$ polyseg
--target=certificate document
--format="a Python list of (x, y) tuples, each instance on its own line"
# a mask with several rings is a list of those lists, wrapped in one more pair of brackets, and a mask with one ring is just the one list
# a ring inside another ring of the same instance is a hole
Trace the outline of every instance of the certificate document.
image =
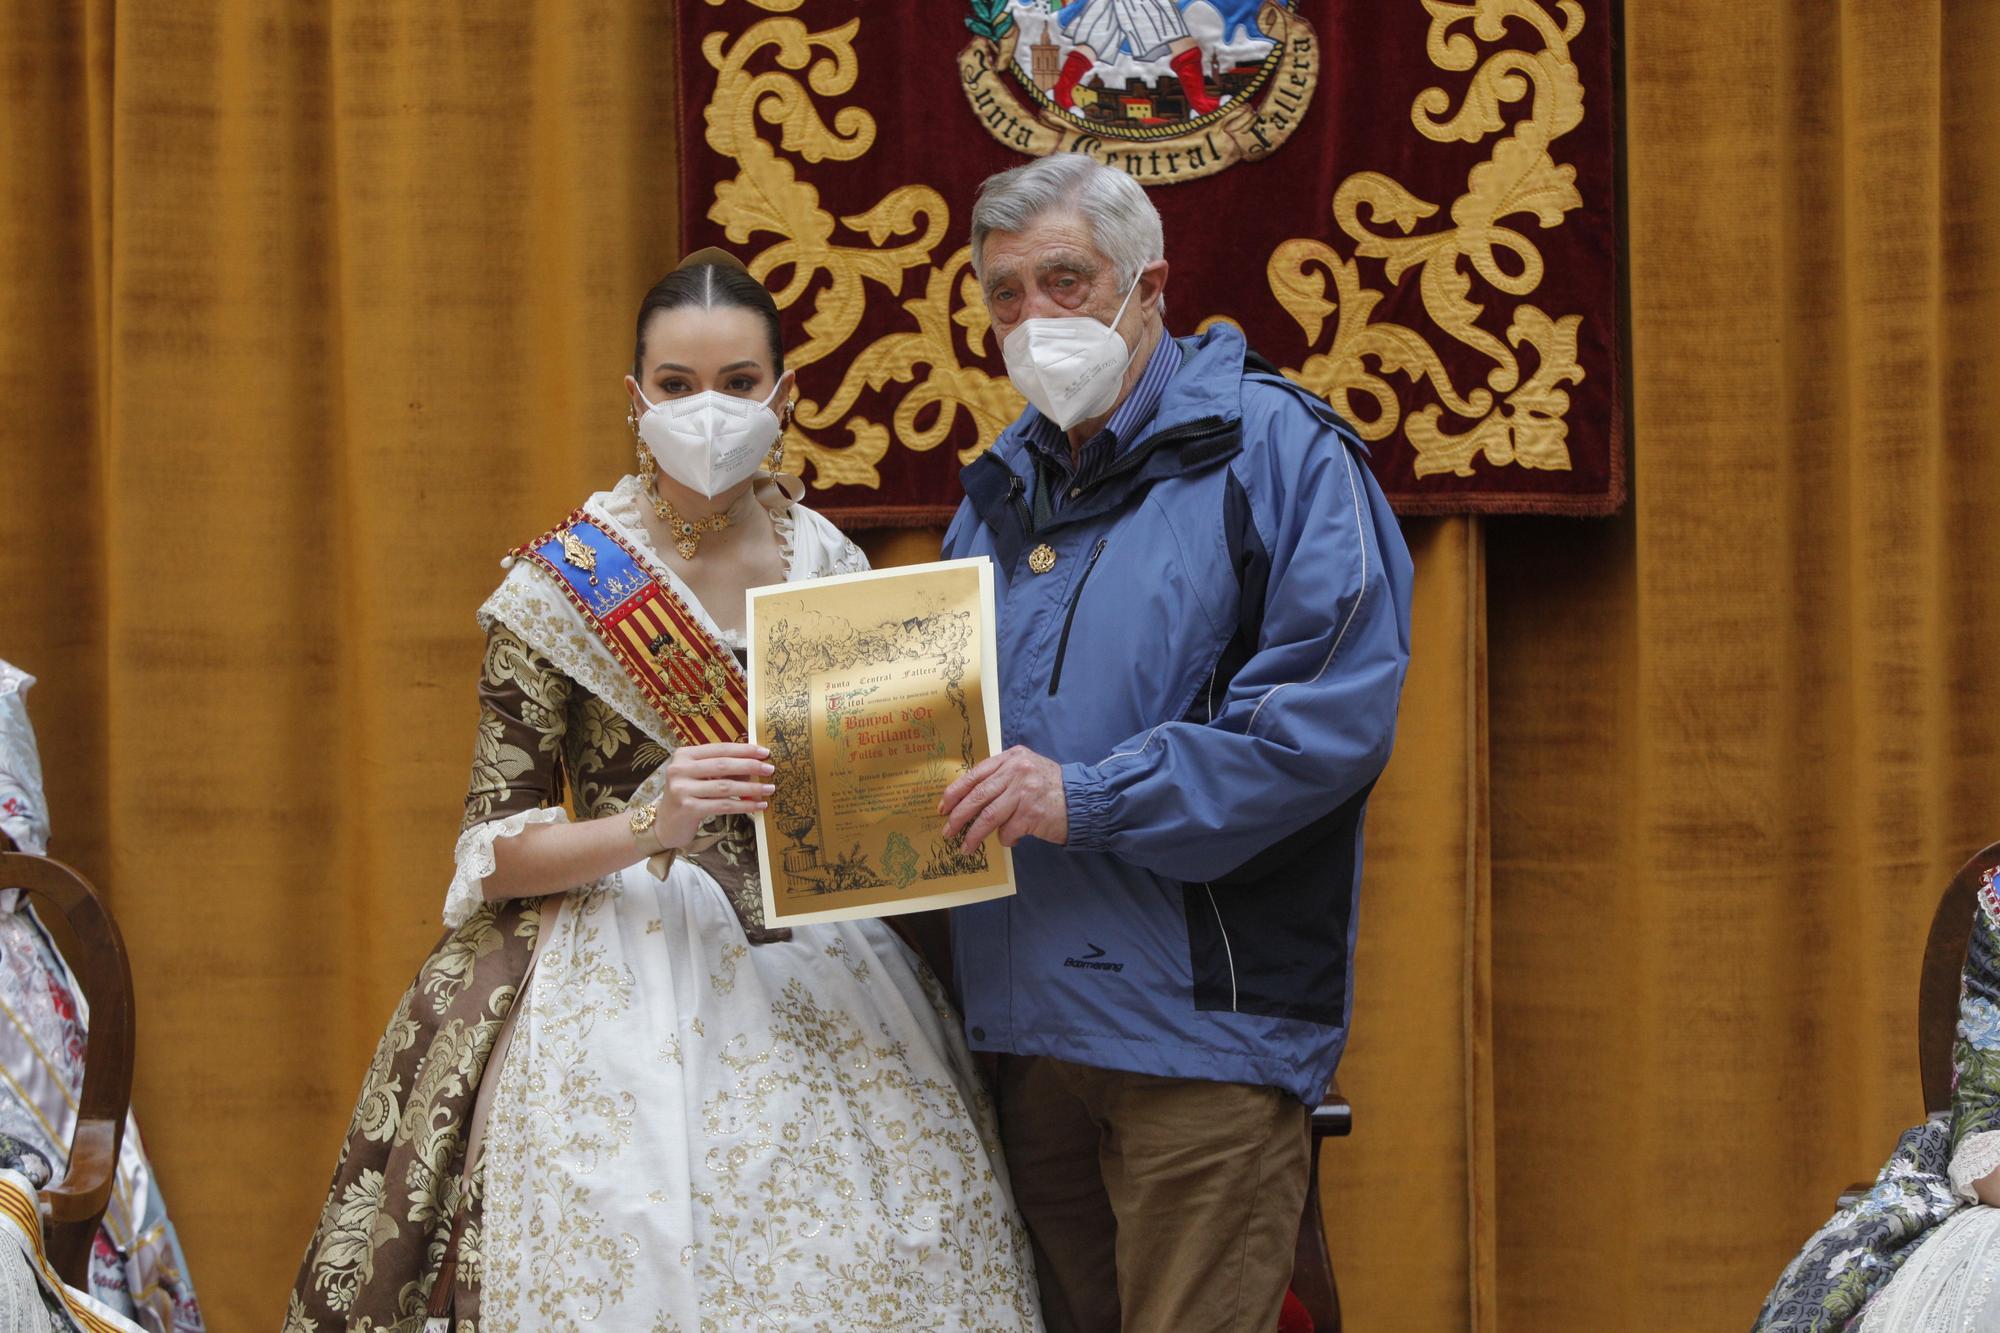
[(941, 836), (940, 798), (949, 782), (994, 752), (1000, 738), (991, 565), (980, 557), (750, 589), (747, 614), (751, 740), (770, 749), (776, 793), (755, 820), (766, 920), (772, 926), (877, 916), (967, 904), (1014, 893), (1011, 853), (994, 838), (971, 852)]

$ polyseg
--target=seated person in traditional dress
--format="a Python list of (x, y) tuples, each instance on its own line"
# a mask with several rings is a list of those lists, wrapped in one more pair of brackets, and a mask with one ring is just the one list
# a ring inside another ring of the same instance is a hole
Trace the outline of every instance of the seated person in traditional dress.
[[(38, 1187), (66, 1171), (84, 1070), (87, 1019), (78, 988), (52, 939), (21, 892), (0, 882), (0, 1076), (0, 1140), (24, 1146), (30, 1152), (6, 1164)], [(194, 1333), (205, 1328), (186, 1264), (134, 1120), (127, 1117), (115, 1186), (91, 1253), (88, 1292), (98, 1303), (154, 1333)], [(36, 678), (0, 660), (0, 850), (43, 855), (48, 849), (49, 825), (40, 760), (26, 708), (26, 695)]]
[(48, 1162), (31, 1146), (0, 1133), (0, 1329), (10, 1333), (143, 1333), (140, 1325), (90, 1294), (67, 1286), (48, 1259), (38, 1211), (38, 1190), (48, 1177)]
[(1962, 981), (1951, 1112), (1906, 1131), (1870, 1193), (1832, 1216), (1787, 1268), (1763, 1307), (1756, 1327), (1759, 1333), (1824, 1333), (1850, 1329), (1868, 1333), (2000, 1333), (2000, 884), (1989, 870), (1980, 888)]
[[(457, 1328), (1040, 1330), (1029, 1250), (1001, 1163), (993, 1114), (943, 990), (892, 929), (875, 919), (771, 931), (763, 923), (752, 820), (773, 791), (764, 753), (738, 741), (746, 589), (866, 568), (860, 551), (798, 500), (798, 479), (776, 475), (794, 391), (773, 297), (727, 254), (692, 256), (644, 298), (628, 392), (638, 469), (509, 559), (500, 586), (478, 613), (486, 639), (471, 779), (441, 940), (395, 1012), (368, 1072), (327, 1200), (291, 1297), (287, 1330), (408, 1327), (427, 1312)], [(644, 628), (629, 640), (604, 617)]]

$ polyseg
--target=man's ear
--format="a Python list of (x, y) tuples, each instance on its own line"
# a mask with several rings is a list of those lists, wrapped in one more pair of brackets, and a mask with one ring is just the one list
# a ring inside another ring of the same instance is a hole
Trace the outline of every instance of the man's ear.
[(1163, 258), (1151, 262), (1141, 269), (1139, 279), (1141, 303), (1145, 308), (1158, 310), (1162, 306), (1169, 273), (1169, 263)]

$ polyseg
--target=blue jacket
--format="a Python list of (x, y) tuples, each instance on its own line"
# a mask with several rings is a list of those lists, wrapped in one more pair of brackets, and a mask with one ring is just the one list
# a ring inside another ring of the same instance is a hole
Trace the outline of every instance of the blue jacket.
[[(1033, 408), (962, 474), (966, 496), (944, 541), (947, 558), (988, 555), (995, 565), (1003, 738), (1062, 763), (1070, 818), (1067, 846), (1027, 840), (1015, 849), (1018, 895), (954, 911), (954, 965), (970, 1043), (977, 1049), (1048, 1055), (1092, 1066), (1280, 1087), (1308, 1103), (1319, 1100), (1344, 1045), (1352, 1004), (1351, 978), (1365, 802), (1389, 755), (1409, 649), (1411, 564), (1398, 527), (1350, 429), (1325, 402), (1276, 375), (1246, 368), (1246, 344), (1232, 326), (1180, 341), (1185, 354), (1148, 426), (1093, 483), (1052, 509), (1035, 505), (1036, 465), (1026, 439)], [(1033, 574), (1028, 557), (1042, 543), (1057, 554), (1047, 573)]]

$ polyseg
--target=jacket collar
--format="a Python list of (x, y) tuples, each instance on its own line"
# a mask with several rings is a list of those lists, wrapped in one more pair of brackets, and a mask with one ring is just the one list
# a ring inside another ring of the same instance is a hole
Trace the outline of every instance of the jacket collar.
[[(1183, 363), (1164, 388), (1150, 424), (1129, 449), (1122, 451), (1114, 470), (1127, 485), (1101, 487), (1103, 501), (1064, 515), (1065, 521), (1099, 511), (1130, 486), (1189, 471), (1234, 454), (1240, 446), (1241, 386), (1247, 348), (1241, 332), (1229, 324), (1217, 324), (1202, 334), (1177, 340), (1183, 352)], [(986, 525), (997, 528), (1012, 495), (1032, 493), (1034, 462), (1029, 433), (1039, 416), (1031, 407), (1000, 433), (993, 446), (961, 471), (961, 484), (975, 512)]]

